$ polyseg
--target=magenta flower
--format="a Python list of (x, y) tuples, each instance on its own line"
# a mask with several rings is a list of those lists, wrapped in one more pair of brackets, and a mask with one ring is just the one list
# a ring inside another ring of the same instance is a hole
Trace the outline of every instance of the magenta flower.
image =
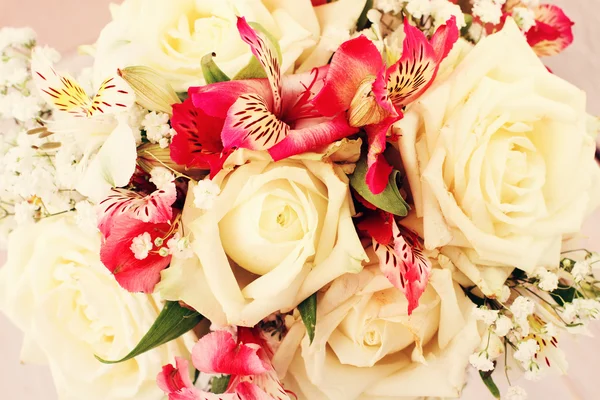
[(369, 143), (367, 183), (373, 194), (379, 194), (385, 189), (392, 169), (382, 155), (385, 149), (387, 133), (392, 124), (402, 118), (402, 108), (414, 101), (427, 90), (434, 80), (441, 62), (448, 54), (460, 35), (453, 16), (446, 24), (440, 27), (429, 41), (421, 31), (406, 21), (404, 25), (405, 39), (403, 45), (403, 52), (399, 61), (387, 68), (378, 49), (368, 38), (361, 36), (343, 43), (334, 55), (328, 71), (324, 86), (312, 102), (321, 114), (332, 117), (346, 115), (351, 127), (365, 127)]

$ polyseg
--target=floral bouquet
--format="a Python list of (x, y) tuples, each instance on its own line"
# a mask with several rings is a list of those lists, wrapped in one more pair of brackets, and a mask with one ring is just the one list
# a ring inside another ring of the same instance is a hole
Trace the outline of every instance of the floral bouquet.
[[(7, 264), (0, 270), (0, 307), (25, 334), (22, 361), (49, 364), (60, 399), (224, 399), (365, 400), (460, 397), (469, 367), (476, 369), (494, 398), (525, 399), (527, 393), (513, 382), (566, 372), (566, 359), (559, 345), (561, 335), (586, 333), (587, 323), (600, 317), (600, 284), (593, 274), (600, 257), (592, 251), (568, 247), (567, 241), (577, 237), (584, 219), (600, 204), (600, 171), (594, 157), (598, 120), (587, 114), (585, 94), (547, 69), (539, 57), (557, 54), (573, 41), (572, 23), (560, 8), (533, 0), (312, 0), (127, 0), (111, 9), (113, 16), (95, 45), (82, 47), (95, 61), (76, 78), (55, 68), (58, 53), (38, 45), (29, 29), (3, 28), (0, 32), (0, 112), (4, 119), (0, 148), (0, 208), (8, 252)], [(494, 381), (508, 380), (501, 391)]]

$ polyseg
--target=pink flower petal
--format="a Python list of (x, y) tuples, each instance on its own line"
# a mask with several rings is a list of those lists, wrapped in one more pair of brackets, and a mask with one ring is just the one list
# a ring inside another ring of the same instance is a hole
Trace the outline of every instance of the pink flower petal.
[(406, 22), (404, 23), (405, 38), (403, 44), (403, 51), (402, 56), (398, 62), (388, 68), (386, 74), (387, 88), (391, 102), (398, 108), (404, 107), (418, 98), (433, 83), (441, 62), (447, 55), (458, 38), (458, 30), (454, 16), (446, 24), (438, 28), (430, 44), (422, 31)]
[(147, 232), (150, 234), (152, 244), (159, 236), (166, 243), (172, 234), (171, 224), (167, 223), (156, 224), (143, 222), (127, 215), (121, 215), (118, 219), (113, 219), (113, 223), (110, 229), (110, 235), (106, 237), (101, 247), (100, 254), (101, 261), (113, 274), (118, 283), (125, 289), (131, 292), (137, 292), (152, 293), (156, 284), (160, 281), (160, 272), (169, 265), (172, 256), (163, 257), (158, 254), (157, 250), (152, 252), (143, 260), (136, 259), (131, 249), (131, 245), (134, 238)]
[(182, 358), (176, 357), (176, 367), (170, 364), (163, 367), (162, 371), (157, 375), (157, 383), (159, 387), (167, 395), (169, 400), (241, 400), (237, 394), (224, 394), (218, 395), (202, 391), (194, 387), (189, 375), (188, 361)]
[(224, 120), (226, 117), (230, 107), (235, 103), (239, 96), (249, 93), (257, 94), (266, 100), (268, 108), (272, 110), (272, 94), (269, 87), (269, 83), (267, 79), (252, 79), (248, 80), (230, 81), (215, 83), (200, 87), (193, 87), (189, 89), (189, 94), (195, 107), (200, 109), (208, 116), (220, 118)]
[(282, 108), (281, 87), (281, 71), (276, 49), (273, 48), (271, 42), (262, 38), (259, 33), (254, 30), (249, 26), (244, 17), (238, 17), (237, 22), (237, 27), (243, 41), (250, 45), (252, 52), (263, 68), (267, 76), (272, 93), (273, 101), (273, 111), (276, 115), (280, 114)]
[(198, 343), (194, 346), (192, 353), (192, 360), (195, 367), (202, 372), (217, 374), (242, 375), (242, 376), (262, 374), (271, 369), (269, 362), (262, 360), (258, 353), (261, 347), (255, 344), (238, 344), (231, 333), (226, 331), (215, 331), (201, 338)]
[(290, 398), (283, 387), (275, 371), (272, 370), (266, 373), (258, 375), (242, 377), (236, 384), (235, 388), (235, 392), (240, 396), (240, 400), (289, 400)]
[(108, 196), (98, 204), (97, 212), (99, 218), (98, 227), (105, 237), (109, 237), (111, 227), (115, 224), (115, 220), (125, 215), (143, 222), (148, 222), (154, 224), (158, 224), (167, 222), (171, 220), (173, 215), (172, 205), (176, 199), (176, 188), (174, 184), (168, 185), (162, 189), (154, 191), (152, 194), (145, 196), (131, 190), (117, 188), (113, 188)]
[(314, 98), (313, 103), (324, 116), (333, 116), (348, 109), (362, 81), (369, 77), (375, 77), (384, 66), (381, 55), (373, 43), (363, 35), (345, 42), (341, 45), (333, 56), (323, 89)]
[(316, 149), (356, 133), (359, 129), (350, 126), (344, 114), (340, 114), (331, 119), (318, 119), (304, 120), (294, 129), (290, 131), (287, 137), (268, 150), (270, 154), (275, 161), (283, 159), (293, 155)]
[(256, 150), (263, 150), (268, 149), (275, 145), (285, 138), (289, 134), (290, 127), (271, 112), (265, 99), (257, 94), (242, 94), (229, 109), (222, 133), (222, 139), (225, 149), (240, 148), (246, 148)]
[(393, 223), (393, 246), (381, 244), (374, 239), (373, 244), (374, 250), (380, 261), (380, 269), (392, 284), (404, 293), (408, 301), (408, 314), (410, 315), (419, 303), (419, 299), (427, 287), (432, 266), (428, 258), (423, 255), (419, 248), (410, 245), (402, 235), (395, 221)]
[(392, 214), (383, 211), (376, 209), (378, 210), (366, 210), (357, 225), (357, 228), (370, 236), (378, 243), (382, 245), (388, 245), (392, 242), (393, 232), (392, 224), (394, 223)]
[(389, 176), (393, 169), (385, 159), (382, 153), (385, 151), (387, 140), (387, 133), (393, 124), (403, 117), (398, 115), (396, 116), (389, 116), (378, 124), (366, 126), (368, 142), (368, 147), (367, 164), (368, 168), (366, 176), (366, 183), (373, 194), (379, 194), (385, 190), (389, 180)]
[(561, 8), (555, 5), (547, 4), (541, 4), (535, 11), (536, 25), (529, 30), (526, 35), (528, 42), (532, 47), (538, 56), (550, 56), (555, 55), (561, 52), (570, 45), (574, 40), (572, 28), (574, 24), (568, 17)]
[(171, 159), (178, 164), (191, 168), (209, 169), (215, 158), (219, 158), (223, 148), (220, 133), (223, 127), (224, 119), (209, 116), (201, 110), (194, 107), (192, 100), (189, 98), (182, 103), (173, 105), (173, 115), (171, 119), (171, 124), (173, 128), (177, 133), (174, 137), (170, 146), (170, 151)]

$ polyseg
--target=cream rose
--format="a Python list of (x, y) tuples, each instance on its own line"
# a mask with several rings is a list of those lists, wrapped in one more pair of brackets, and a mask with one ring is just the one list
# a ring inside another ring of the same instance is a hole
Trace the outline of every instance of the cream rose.
[[(154, 68), (165, 76), (177, 91), (187, 91), (188, 87), (205, 84), (201, 69), (201, 57), (211, 53), (216, 53), (215, 61), (226, 74), (232, 77), (247, 65), (252, 57), (249, 46), (241, 40), (236, 25), (236, 16), (243, 16), (249, 21), (259, 23), (278, 40), (282, 53), (282, 71), (293, 71), (295, 64), (304, 52), (304, 59), (316, 50), (321, 55), (310, 58), (316, 61), (324, 59), (326, 63), (333, 50), (326, 46), (317, 46), (322, 35), (321, 28), (342, 29), (349, 30), (354, 26), (365, 4), (365, 0), (341, 0), (336, 4), (328, 5), (316, 14), (310, 0), (181, 0), (175, 1), (153, 0), (126, 0), (121, 5), (111, 4), (112, 22), (105, 27), (97, 40), (95, 52), (94, 77), (98, 84), (118, 68), (133, 65), (142, 65)], [(305, 65), (309, 69), (318, 65)]]
[(369, 265), (359, 274), (342, 276), (333, 282), (327, 291), (319, 295), (317, 323), (314, 341), (310, 344), (301, 320), (293, 324), (274, 357), (274, 365), (280, 376), (285, 376), (284, 384), (302, 400), (316, 399), (341, 400), (405, 399), (427, 397), (458, 397), (464, 385), (469, 356), (480, 343), (481, 337), (472, 312), (474, 305), (466, 298), (458, 284), (453, 282), (451, 271), (435, 268), (432, 273), (430, 283), (420, 300), (420, 305), (409, 318), (407, 314), (408, 302), (402, 292), (392, 286), (376, 265)]
[[(205, 210), (197, 208), (195, 204), (207, 204), (195, 194), (197, 190), (190, 186), (183, 214), (184, 231), (190, 235), (191, 245), (196, 257), (176, 263), (164, 271), (157, 289), (168, 299), (185, 301), (217, 325), (233, 324), (243, 326), (253, 326), (276, 310), (290, 311), (306, 298), (336, 278), (348, 272), (359, 272), (367, 257), (356, 232), (352, 218), (354, 212), (346, 175), (337, 164), (305, 158), (272, 162), (267, 154), (238, 151), (233, 157), (241, 157), (233, 163), (240, 166), (232, 170), (223, 170), (211, 181), (221, 189), (211, 208)], [(360, 146), (357, 142), (356, 155)]]
[(514, 22), (508, 19), (503, 30), (482, 40), (466, 56), (448, 57), (458, 64), (438, 80), (407, 112), (396, 128), (400, 137), (399, 144), (417, 212), (404, 222), (421, 231), (428, 249), (441, 248), (448, 259), (488, 295), (496, 295), (514, 266), (530, 272), (537, 266), (558, 266), (562, 238), (579, 231), (584, 217), (598, 204), (599, 170), (594, 159), (595, 143), (586, 130), (585, 93), (549, 72), (535, 54)]
[(71, 215), (45, 219), (38, 223), (14, 231), (10, 237), (7, 263), (0, 271), (0, 309), (26, 334), (21, 356), (23, 362), (49, 364), (60, 399), (68, 400), (93, 399), (103, 400), (110, 399), (163, 399), (163, 393), (156, 385), (155, 380), (163, 365), (171, 362), (174, 356), (187, 357), (193, 342), (192, 336), (181, 339), (121, 364), (105, 365), (96, 360), (94, 354), (109, 360), (121, 358), (134, 348), (158, 316), (160, 305), (149, 296), (129, 293), (121, 288), (100, 261), (100, 233), (81, 231), (75, 224)]

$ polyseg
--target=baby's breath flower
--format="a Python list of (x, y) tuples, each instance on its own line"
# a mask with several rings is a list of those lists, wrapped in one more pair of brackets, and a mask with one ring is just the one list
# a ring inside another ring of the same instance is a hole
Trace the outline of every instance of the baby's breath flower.
[(502, 16), (502, 7), (506, 0), (474, 0), (473, 5), (473, 15), (477, 17), (484, 23), (499, 24)]
[(147, 232), (143, 232), (145, 233), (139, 235), (133, 239), (130, 248), (133, 253), (135, 258), (139, 260), (142, 260), (148, 257), (150, 251), (153, 247), (150, 234)]
[(473, 354), (469, 357), (469, 361), (471, 365), (477, 369), (477, 370), (486, 372), (494, 370), (494, 364), (489, 358), (486, 352), (479, 352)]
[(487, 325), (492, 325), (497, 320), (499, 311), (497, 310), (491, 310), (484, 307), (477, 307), (479, 308), (475, 308), (473, 312), (476, 319), (483, 322)]
[(513, 327), (513, 324), (511, 319), (506, 316), (502, 315), (498, 317), (498, 318), (495, 322), (495, 328), (494, 330), (495, 334), (499, 336), (499, 337), (503, 337), (507, 335)]
[(76, 223), (82, 230), (87, 231), (97, 231), (97, 217), (94, 208), (90, 202), (83, 200), (85, 201), (80, 201), (75, 204), (75, 219)]
[(575, 262), (575, 263), (571, 271), (571, 275), (572, 274), (575, 281), (576, 282), (580, 282), (584, 280), (591, 272), (591, 267), (590, 263), (586, 260), (582, 260)]
[(220, 193), (220, 187), (209, 179), (204, 179), (206, 180), (199, 181), (193, 189), (194, 199), (194, 205), (198, 208), (202, 210), (207, 210), (213, 207), (215, 201), (217, 197)]
[(512, 12), (514, 17), (515, 21), (524, 32), (528, 32), (530, 29), (536, 25), (535, 15), (533, 11), (529, 8), (525, 7), (515, 7)]
[(519, 296), (514, 300), (512, 305), (510, 307), (510, 311), (514, 314), (515, 319), (519, 320), (526, 319), (530, 315), (534, 313), (535, 303), (531, 300), (522, 296)]
[(539, 279), (538, 286), (541, 289), (548, 292), (551, 292), (557, 289), (558, 287), (559, 280), (557, 275), (553, 273), (542, 267), (538, 267), (534, 272), (534, 276)]
[(518, 386), (510, 386), (507, 391), (506, 393), (502, 398), (502, 400), (525, 400), (527, 399), (527, 395), (526, 391), (522, 388)]
[(536, 340), (532, 339), (529, 339), (522, 342), (518, 345), (517, 351), (514, 352), (514, 358), (519, 361), (527, 368), (529, 363), (534, 359), (536, 353), (539, 352), (540, 348)]
[(150, 173), (151, 177), (150, 178), (150, 182), (154, 183), (158, 189), (162, 189), (169, 185), (174, 181), (175, 177), (171, 171), (164, 167), (157, 166), (152, 169)]

